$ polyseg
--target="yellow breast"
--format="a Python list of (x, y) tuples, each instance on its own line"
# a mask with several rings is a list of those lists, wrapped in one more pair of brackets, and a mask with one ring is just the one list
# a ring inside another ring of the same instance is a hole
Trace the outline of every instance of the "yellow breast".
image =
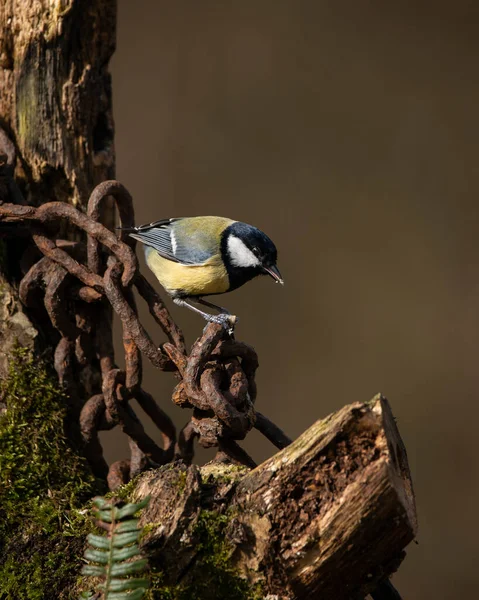
[(147, 264), (167, 292), (172, 295), (201, 296), (211, 294), (220, 294), (228, 291), (230, 284), (228, 275), (220, 256), (214, 256), (201, 265), (186, 265), (168, 260), (162, 257), (151, 248), (146, 257)]

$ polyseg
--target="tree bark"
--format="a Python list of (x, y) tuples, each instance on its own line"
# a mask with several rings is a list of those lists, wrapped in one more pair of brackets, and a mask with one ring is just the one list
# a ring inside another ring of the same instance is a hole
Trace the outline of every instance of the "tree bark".
[(116, 0), (61, 0), (53, 3), (49, 0), (2, 0), (0, 8), (0, 113), (2, 124), (13, 137), (19, 159), (17, 174), (23, 177), (28, 201), (37, 205), (47, 201), (60, 200), (84, 209), (89, 195), (98, 182), (114, 178), (114, 161), (111, 77), (108, 71), (108, 64), (115, 48), (116, 22)]
[(203, 576), (201, 554), (204, 543), (199, 537), (198, 528), (204, 510), (226, 516), (228, 521), (221, 533), (227, 542), (231, 567), (253, 584), (261, 582), (264, 593), (292, 600), (304, 600), (314, 598), (345, 600), (363, 598), (398, 567), (404, 556), (403, 548), (414, 538), (417, 529), (414, 497), (405, 450), (387, 400), (379, 396), (367, 404), (355, 403), (316, 423), (292, 444), (252, 471), (214, 464), (202, 468), (166, 467), (147, 473), (140, 478), (133, 498), (138, 499), (150, 494), (152, 498), (140, 521), (151, 529), (144, 542), (153, 566), (160, 567), (167, 585), (195, 586)]
[[(63, 201), (84, 209), (90, 193), (97, 183), (114, 177), (114, 159), (111, 79), (108, 69), (109, 60), (115, 49), (116, 21), (116, 0), (61, 0), (53, 3), (49, 0), (0, 0), (0, 125), (12, 143), (0, 135), (0, 153), (7, 156), (8, 164), (0, 168), (0, 201), (25, 202), (36, 205), (55, 200)], [(6, 374), (9, 352), (16, 343), (32, 348), (39, 341), (39, 324), (29, 318), (18, 300), (17, 283), (21, 276), (19, 256), (24, 255), (27, 243), (16, 231), (13, 238), (5, 239), (9, 232), (1, 231), (3, 240), (0, 255), (0, 297), (2, 304), (0, 327), (0, 377)], [(111, 204), (105, 204), (101, 218), (108, 227), (114, 223), (114, 212)], [(78, 231), (68, 231), (63, 225), (58, 236), (79, 239)], [(4, 180), (14, 174), (22, 194)]]

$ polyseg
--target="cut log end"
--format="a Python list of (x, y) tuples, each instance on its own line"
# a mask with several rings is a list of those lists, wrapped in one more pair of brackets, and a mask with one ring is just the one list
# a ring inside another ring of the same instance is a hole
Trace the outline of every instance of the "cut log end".
[[(379, 395), (369, 402), (352, 404), (316, 423), (289, 446), (252, 471), (227, 467), (224, 474), (213, 473), (209, 467), (201, 469), (177, 465), (145, 474), (137, 488), (137, 496), (152, 495), (150, 507), (142, 517), (143, 522), (160, 523), (146, 538), (147, 547), (155, 549), (152, 558), (166, 569), (168, 583), (177, 585), (186, 566), (196, 564), (198, 551), (195, 547), (195, 525), (205, 509), (229, 517), (223, 534), (230, 547), (230, 565), (252, 584), (261, 583), (266, 594), (298, 600), (315, 597), (341, 599), (363, 598), (398, 567), (404, 556), (403, 548), (415, 537), (417, 527), (414, 497), (405, 450), (387, 400)], [(188, 577), (195, 577), (193, 567)]]

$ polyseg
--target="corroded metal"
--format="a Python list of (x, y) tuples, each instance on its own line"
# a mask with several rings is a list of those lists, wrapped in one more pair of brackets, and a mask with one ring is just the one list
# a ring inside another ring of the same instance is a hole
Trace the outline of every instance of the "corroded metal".
[[(254, 427), (280, 449), (292, 441), (265, 416), (255, 411), (257, 356), (253, 348), (232, 338), (220, 324), (208, 324), (188, 355), (183, 335), (159, 295), (139, 272), (134, 240), (121, 231), (117, 235), (99, 223), (102, 201), (113, 196), (123, 227), (134, 225), (133, 201), (129, 193), (118, 181), (105, 181), (92, 191), (86, 215), (66, 203), (50, 202), (37, 207), (27, 206), (20, 202), (3, 203), (0, 195), (0, 223), (29, 229), (35, 246), (29, 246), (19, 260), (25, 273), (19, 288), (20, 300), (31, 309), (46, 312), (51, 327), (57, 338), (53, 361), (60, 381), (65, 386), (75, 407), (86, 455), (96, 476), (106, 479), (112, 490), (150, 466), (164, 464), (178, 457), (190, 463), (193, 458), (195, 439), (204, 447), (218, 447), (217, 460), (232, 460), (254, 468), (255, 463), (237, 443)], [(161, 371), (174, 371), (180, 380), (173, 393), (173, 401), (182, 408), (194, 409), (191, 419), (180, 433), (177, 445), (175, 426), (153, 397), (142, 386), (142, 354)], [(115, 462), (110, 466), (106, 463), (98, 433), (118, 426), (129, 438), (130, 460)], [(139, 320), (133, 286), (147, 304), (150, 312), (169, 341), (157, 346)], [(86, 233), (86, 243), (55, 239), (52, 227), (63, 219)], [(123, 332), (124, 370), (115, 365), (112, 338), (112, 312), (120, 318)], [(162, 434), (162, 448), (145, 431), (142, 424), (129, 404), (135, 399)], [(5, 184), (12, 175), (11, 147), (7, 146), (0, 169), (4, 184), (0, 191), (14, 189)], [(86, 398), (81, 393), (81, 382), (92, 379), (94, 363), (99, 381), (89, 383), (91, 396)]]

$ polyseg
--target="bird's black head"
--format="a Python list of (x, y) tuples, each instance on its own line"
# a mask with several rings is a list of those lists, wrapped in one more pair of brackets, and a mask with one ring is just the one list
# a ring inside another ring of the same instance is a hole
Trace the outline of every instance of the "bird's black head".
[(284, 284), (276, 265), (277, 257), (276, 247), (269, 237), (257, 228), (242, 222), (235, 222), (223, 231), (221, 243), (221, 251), (223, 260), (227, 269), (230, 281), (230, 291), (237, 288), (256, 276), (269, 274), (276, 282)]

